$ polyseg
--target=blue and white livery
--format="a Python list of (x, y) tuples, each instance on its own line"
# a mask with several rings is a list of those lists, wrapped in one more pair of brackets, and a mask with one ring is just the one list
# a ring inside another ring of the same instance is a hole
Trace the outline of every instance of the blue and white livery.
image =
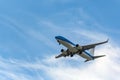
[(103, 42), (93, 44), (81, 46), (79, 44), (75, 44), (67, 39), (61, 36), (56, 36), (55, 38), (59, 44), (61, 44), (67, 48), (67, 50), (61, 49), (61, 54), (55, 57), (56, 58), (70, 56), (72, 57), (76, 54), (86, 59), (85, 62), (92, 60), (93, 60), (100, 57), (104, 57), (106, 55), (94, 56), (94, 50), (97, 45), (103, 44), (108, 42), (108, 40), (107, 40)]

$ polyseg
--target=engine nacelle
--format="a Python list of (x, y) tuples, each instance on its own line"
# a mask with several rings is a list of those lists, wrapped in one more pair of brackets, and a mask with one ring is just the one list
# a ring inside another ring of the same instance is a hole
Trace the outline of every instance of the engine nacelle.
[(66, 50), (62, 49), (61, 48), (61, 52), (64, 52)]
[(78, 44), (76, 44), (76, 47), (78, 50), (82, 50), (82, 47)]
[(64, 57), (68, 56), (68, 52), (66, 50), (62, 49), (61, 50), (61, 51)]

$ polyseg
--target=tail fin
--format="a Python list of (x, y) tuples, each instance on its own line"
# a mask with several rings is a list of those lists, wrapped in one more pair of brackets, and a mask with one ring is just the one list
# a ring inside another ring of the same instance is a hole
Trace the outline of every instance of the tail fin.
[(98, 56), (94, 56), (94, 60), (95, 59), (106, 56), (107, 55), (102, 55)]
[(92, 55), (94, 55), (94, 53), (95, 47), (90, 49), (89, 50)]

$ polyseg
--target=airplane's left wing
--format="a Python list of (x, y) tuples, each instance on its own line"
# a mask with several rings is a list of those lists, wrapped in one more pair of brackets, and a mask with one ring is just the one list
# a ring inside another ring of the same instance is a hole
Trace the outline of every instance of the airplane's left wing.
[(95, 46), (103, 44), (108, 42), (108, 40), (106, 40), (106, 41), (98, 43), (88, 45), (82, 46), (83, 51), (84, 50), (87, 50), (93, 48), (95, 48)]

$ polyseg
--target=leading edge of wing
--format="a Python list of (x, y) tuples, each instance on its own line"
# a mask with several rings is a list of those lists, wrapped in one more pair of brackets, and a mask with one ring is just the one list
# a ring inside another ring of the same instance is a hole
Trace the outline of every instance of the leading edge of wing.
[(108, 42), (109, 40), (108, 38), (107, 40), (102, 42), (93, 44), (82, 46), (83, 50), (85, 50), (93, 48), (98, 45), (100, 45)]

